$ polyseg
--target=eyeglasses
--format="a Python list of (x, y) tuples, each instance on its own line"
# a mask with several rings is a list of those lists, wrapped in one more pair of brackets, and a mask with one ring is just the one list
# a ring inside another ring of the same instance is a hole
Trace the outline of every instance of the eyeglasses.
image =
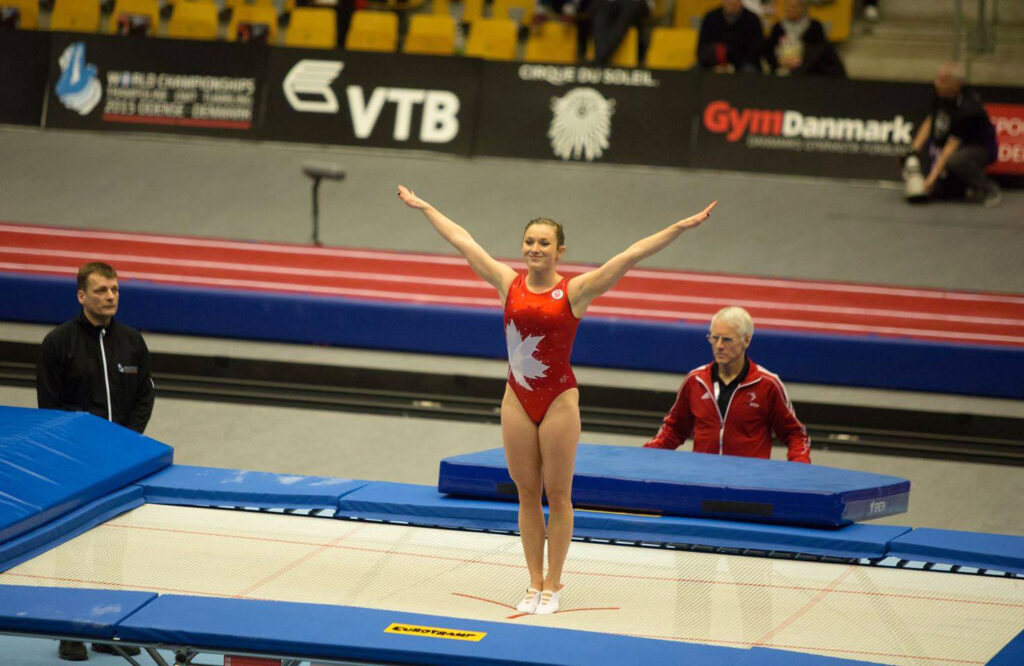
[(714, 345), (720, 342), (726, 345), (729, 345), (737, 341), (735, 338), (708, 334), (706, 337), (709, 342)]

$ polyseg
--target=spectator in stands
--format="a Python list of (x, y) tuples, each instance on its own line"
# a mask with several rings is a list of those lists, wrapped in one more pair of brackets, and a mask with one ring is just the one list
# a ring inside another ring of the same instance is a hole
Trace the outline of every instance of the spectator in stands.
[(741, 307), (725, 307), (712, 318), (708, 337), (715, 361), (690, 371), (684, 380), (675, 403), (665, 418), (656, 436), (643, 446), (650, 448), (676, 449), (692, 436), (695, 452), (763, 458), (771, 458), (772, 432), (788, 446), (787, 460), (810, 464), (810, 442), (804, 426), (798, 419), (780, 378), (750, 361), (746, 354), (755, 328), (750, 315)]
[(762, 25), (758, 16), (743, 6), (742, 0), (723, 0), (722, 6), (707, 13), (702, 21), (698, 41), (698, 62), (700, 66), (718, 72), (761, 72), (760, 63), (763, 48), (763, 36)]
[(597, 64), (604, 66), (609, 65), (616, 50), (631, 27), (637, 28), (639, 34), (638, 47), (638, 63), (643, 61), (644, 46), (643, 31), (645, 19), (649, 17), (653, 8), (652, 0), (594, 0), (592, 5), (593, 13), (591, 28), (594, 44), (594, 59)]
[(845, 77), (845, 69), (836, 51), (827, 38), (822, 23), (807, 15), (807, 0), (786, 0), (783, 17), (774, 26), (767, 40), (765, 51), (765, 58), (772, 73), (783, 75), (819, 75)]
[(539, 0), (534, 19), (536, 23), (548, 20), (560, 20), (575, 23), (577, 30), (577, 52), (576, 56), (578, 60), (584, 60), (591, 33), (593, 3), (589, 0)]
[(926, 174), (924, 186), (932, 199), (962, 198), (988, 206), (998, 205), (1001, 200), (1001, 191), (997, 184), (986, 176), (984, 169), (998, 157), (998, 146), (995, 129), (977, 93), (964, 89), (965, 69), (962, 63), (948, 62), (941, 66), (934, 81), (935, 93), (931, 109), (919, 128), (912, 145), (912, 153), (917, 155)]
[[(142, 433), (151, 417), (154, 400), (154, 386), (151, 378), (149, 353), (143, 338), (136, 330), (114, 321), (119, 299), (117, 275), (112, 266), (96, 262), (84, 265), (78, 272), (78, 299), (83, 309), (77, 317), (57, 327), (44, 338), (37, 365), (37, 401), (40, 408), (87, 412)], [(84, 643), (61, 640), (58, 657), (65, 660), (82, 661), (88, 658)], [(113, 649), (107, 644), (94, 644), (93, 649), (98, 652), (113, 653)], [(139, 655), (138, 649), (120, 646), (121, 651)]]
[(873, 24), (878, 21), (880, 17), (879, 9), (878, 8), (879, 0), (864, 0), (863, 5), (863, 14), (865, 19)]

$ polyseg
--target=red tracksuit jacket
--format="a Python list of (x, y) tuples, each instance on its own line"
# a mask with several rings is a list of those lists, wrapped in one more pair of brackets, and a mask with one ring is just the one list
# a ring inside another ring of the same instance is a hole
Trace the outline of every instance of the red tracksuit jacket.
[(692, 435), (695, 452), (766, 458), (771, 458), (771, 432), (788, 445), (787, 460), (810, 463), (810, 441), (803, 424), (798, 420), (779, 377), (750, 361), (747, 377), (734, 391), (723, 419), (713, 392), (710, 363), (695, 369), (688, 374), (681, 387), (676, 401), (655, 437), (646, 443), (644, 447), (676, 449)]

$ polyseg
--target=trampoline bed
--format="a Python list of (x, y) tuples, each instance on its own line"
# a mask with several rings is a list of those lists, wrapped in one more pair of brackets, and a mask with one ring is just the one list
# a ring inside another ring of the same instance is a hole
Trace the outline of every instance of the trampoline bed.
[[(321, 661), (356, 660), (373, 663), (462, 664), (591, 664), (653, 661), (748, 666), (774, 664), (1020, 664), (1024, 624), (1024, 539), (1001, 536), (976, 548), (951, 549), (930, 533), (890, 526), (855, 525), (829, 530), (666, 516), (633, 516), (580, 509), (566, 572), (562, 610), (552, 616), (520, 615), (513, 606), (527, 577), (510, 502), (449, 497), (430, 487), (162, 465), (156, 473), (137, 461), (120, 461), (136, 478), (114, 490), (101, 483), (75, 501), (61, 495), (62, 513), (46, 521), (29, 517), (10, 522), (0, 542), (0, 632), (32, 636), (67, 637)], [(109, 424), (82, 414), (86, 427), (68, 435), (78, 443), (92, 439), (110, 447)], [(929, 565), (881, 566), (892, 559), (906, 565), (911, 550), (930, 547)], [(987, 560), (1001, 575), (972, 569)], [(138, 436), (146, 446), (164, 446)], [(151, 459), (165, 459), (155, 447)]]

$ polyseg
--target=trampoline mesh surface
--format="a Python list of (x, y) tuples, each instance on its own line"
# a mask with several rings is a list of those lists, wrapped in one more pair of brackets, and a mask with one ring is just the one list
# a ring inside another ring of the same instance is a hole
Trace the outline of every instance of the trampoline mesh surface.
[(1024, 608), (1024, 581), (1008, 579), (586, 543), (572, 544), (564, 577), (563, 610), (552, 617), (522, 616), (513, 607), (528, 580), (517, 537), (511, 536), (206, 508), (146, 505), (111, 520), (0, 575), (0, 584), (105, 588), (344, 605), (601, 632), (738, 647), (760, 646), (893, 664), (983, 664), (1020, 631)]

